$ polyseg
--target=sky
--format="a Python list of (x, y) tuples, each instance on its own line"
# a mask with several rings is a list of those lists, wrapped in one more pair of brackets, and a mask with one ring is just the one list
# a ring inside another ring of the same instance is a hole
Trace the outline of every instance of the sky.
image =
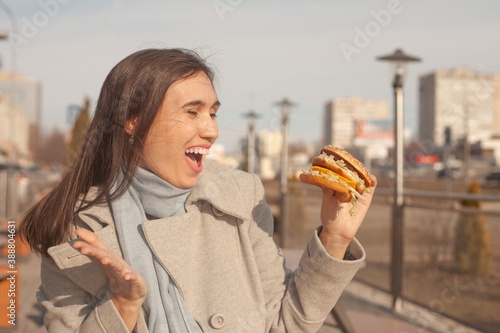
[(274, 103), (286, 97), (295, 103), (290, 120), (290, 139), (296, 143), (317, 143), (321, 137), (324, 104), (330, 99), (357, 96), (368, 99), (386, 100), (392, 115), (392, 93), (389, 65), (376, 60), (377, 56), (391, 54), (398, 48), (411, 55), (420, 57), (423, 61), (410, 64), (405, 85), (405, 127), (414, 132), (418, 129), (418, 76), (438, 70), (465, 67), (487, 73), (500, 73), (500, 0), (465, 1), (395, 0), (385, 1), (265, 0), (195, 0), (191, 1), (131, 0), (0, 0), (0, 30), (12, 32), (12, 20), (5, 11), (10, 9), (17, 21), (17, 30), (8, 41), (0, 41), (0, 53), (3, 71), (15, 70), (23, 75), (38, 78), (42, 85), (42, 127), (46, 134), (54, 129), (67, 130), (66, 111), (69, 105), (82, 104), (86, 95), (95, 103), (105, 77), (114, 65), (129, 54), (142, 49), (179, 47), (193, 49), (206, 58), (217, 74), (215, 87), (222, 105), (218, 115), (220, 137), (218, 141), (230, 152), (239, 148), (238, 143), (247, 132), (247, 121), (243, 115), (252, 109), (260, 115), (256, 130), (280, 130), (280, 111)]

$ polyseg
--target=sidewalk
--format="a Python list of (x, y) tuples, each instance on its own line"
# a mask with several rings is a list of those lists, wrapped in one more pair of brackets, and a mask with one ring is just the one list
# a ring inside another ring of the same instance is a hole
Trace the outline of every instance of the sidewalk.
[[(392, 300), (389, 294), (356, 281), (354, 279), (348, 286), (341, 297), (339, 301), (343, 306), (356, 333), (473, 333), (480, 333), (479, 331), (472, 329), (445, 317), (414, 304), (406, 301), (402, 301), (402, 311), (396, 314), (392, 309)], [(300, 259), (301, 254), (301, 250), (292, 250), (282, 249), (287, 262), (287, 266), (291, 269), (295, 269)], [(317, 333), (340, 333), (341, 331), (337, 326), (331, 314), (325, 319), (325, 323)]]
[[(16, 263), (19, 279), (18, 309), (16, 319), (16, 325), (13, 327), (4, 327), (0, 328), (0, 333), (25, 333), (29, 332), (38, 333), (39, 328), (43, 323), (43, 310), (36, 301), (35, 295), (39, 285), (40, 285), (40, 257), (34, 254), (30, 254), (26, 256), (16, 258), (17, 262)], [(3, 309), (0, 313), (4, 313)]]
[[(356, 281), (352, 281), (345, 291), (340, 300), (345, 309), (354, 328), (356, 333), (452, 333), (480, 333), (480, 331), (470, 328), (445, 317), (409, 302), (403, 300), (401, 313), (396, 313), (392, 311), (391, 306), (392, 301), (390, 295), (386, 293)], [(335, 328), (335, 324), (332, 318), (328, 318), (319, 333), (340, 333), (341, 331)]]
[[(346, 291), (340, 299), (340, 302), (345, 309), (353, 327), (356, 333), (367, 333), (371, 332), (390, 333), (432, 333), (436, 332), (423, 327), (420, 327), (404, 320), (387, 309), (382, 308), (374, 304), (369, 303), (360, 300), (350, 293)], [(337, 326), (331, 314), (317, 333), (341, 333), (341, 331)]]
[[(425, 329), (430, 332), (443, 333), (481, 333), (481, 331), (466, 326), (450, 318), (408, 301), (402, 301), (402, 310), (398, 313), (393, 313), (391, 306), (392, 302), (392, 298), (389, 294), (368, 286), (362, 282), (352, 281), (346, 290), (346, 292), (354, 297), (360, 302), (368, 306), (373, 309), (377, 308), (386, 313), (392, 314), (392, 317), (397, 320), (402, 320), (406, 322), (411, 323)], [(427, 332), (421, 330), (415, 332)]]

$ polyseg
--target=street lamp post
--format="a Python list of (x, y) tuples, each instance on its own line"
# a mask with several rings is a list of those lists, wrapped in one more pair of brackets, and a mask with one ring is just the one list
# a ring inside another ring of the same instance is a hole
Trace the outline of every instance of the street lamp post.
[[(18, 31), (18, 27), (16, 18), (10, 7), (0, 0), (0, 8), (5, 12), (9, 19), (11, 24), (11, 62), (12, 62), (11, 66), (12, 70), (11, 71), (13, 76), (17, 70), (17, 52), (16, 45), (17, 41), (14, 39), (19, 35)], [(8, 39), (10, 33), (6, 31), (1, 31), (0, 35), (0, 39)]]
[[(7, 40), (8, 38), (8, 32), (4, 30), (0, 30), (0, 40)], [(3, 62), (1, 58), (0, 59), (0, 70), (3, 64)]]
[(393, 54), (384, 56), (377, 57), (377, 60), (390, 62), (393, 68), (393, 73), (392, 84), (394, 91), (394, 135), (395, 137), (393, 158), (395, 179), (393, 198), (392, 245), (391, 250), (392, 253), (391, 282), (393, 301), (393, 309), (396, 311), (401, 311), (402, 282), (403, 250), (403, 170), (404, 166), (403, 143), (403, 88), (406, 72), (406, 64), (410, 62), (415, 62), (420, 61), (420, 58), (415, 57), (404, 54), (401, 49), (397, 49)]
[(255, 173), (255, 127), (256, 119), (260, 116), (252, 110), (242, 115), (248, 119), (248, 129), (247, 150), (248, 148), (247, 155), (247, 171), (252, 174)]
[(287, 229), (286, 208), (286, 200), (288, 185), (288, 125), (291, 107), (297, 105), (286, 98), (282, 100), (273, 104), (279, 106), (281, 111), (282, 123), (282, 146), (281, 159), (280, 182), (280, 230), (280, 246), (285, 248), (285, 241)]

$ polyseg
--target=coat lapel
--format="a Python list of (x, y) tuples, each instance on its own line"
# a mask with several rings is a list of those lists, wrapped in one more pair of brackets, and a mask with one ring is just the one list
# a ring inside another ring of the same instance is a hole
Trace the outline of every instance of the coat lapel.
[[(91, 294), (102, 300), (108, 287), (108, 279), (98, 263), (94, 262), (88, 257), (81, 254), (79, 250), (75, 249), (72, 245), (77, 239), (49, 248), (48, 253), (53, 259), (57, 265), (68, 278)], [(121, 256), (122, 255), (115, 231), (114, 224), (109, 224), (102, 228), (102, 221), (110, 222), (111, 215), (108, 207), (95, 207), (80, 213), (77, 217), (82, 221), (77, 221), (77, 225), (91, 229), (106, 247)], [(98, 223), (101, 229), (95, 228)], [(91, 274), (92, 278), (88, 279)]]
[(229, 171), (228, 167), (223, 166), (215, 162), (208, 160), (204, 160), (204, 171), (198, 177), (198, 183), (193, 189), (186, 202), (186, 207), (197, 201), (202, 200), (209, 202), (214, 207), (221, 212), (244, 220), (248, 215), (250, 207), (244, 203), (241, 191), (235, 191), (239, 186), (234, 177), (229, 174), (234, 174), (234, 170)]

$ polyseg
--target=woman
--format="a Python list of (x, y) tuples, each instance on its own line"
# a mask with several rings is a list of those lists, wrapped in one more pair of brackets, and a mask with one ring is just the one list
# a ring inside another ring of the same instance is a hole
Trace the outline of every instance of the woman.
[(44, 322), (50, 332), (211, 332), (316, 332), (364, 259), (364, 250), (354, 238), (371, 201), (371, 195), (357, 206), (355, 217), (350, 217), (346, 206), (335, 199), (335, 192), (323, 190), (322, 224), (313, 235), (295, 272), (286, 269), (281, 251), (272, 240), (273, 218), (264, 199), (263, 188), (257, 176), (230, 169), (203, 159), (218, 136), (216, 116), (220, 103), (214, 90), (212, 71), (194, 52), (176, 49), (164, 50), (150, 49), (134, 53), (116, 65), (104, 82), (91, 126), (73, 165), (49, 194), (24, 216), (21, 232), (34, 251), (42, 253), (41, 286), (36, 296), (46, 311)]

